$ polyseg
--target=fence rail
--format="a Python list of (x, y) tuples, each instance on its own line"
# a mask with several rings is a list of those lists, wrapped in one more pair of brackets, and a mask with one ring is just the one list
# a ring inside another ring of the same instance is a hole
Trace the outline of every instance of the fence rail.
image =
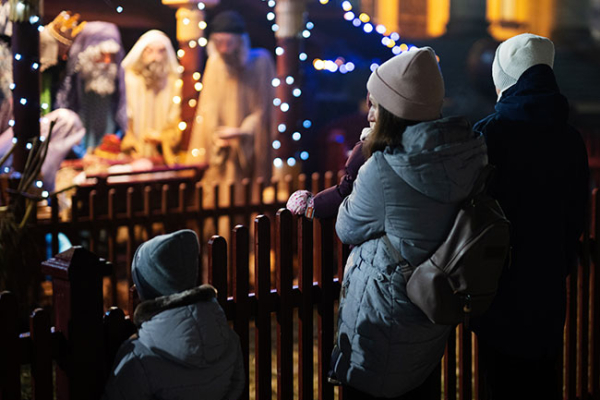
[[(343, 399), (343, 394), (326, 381), (333, 341), (336, 303), (348, 250), (335, 236), (333, 220), (309, 220), (292, 216), (288, 210), (281, 210), (272, 216), (260, 215), (253, 219), (250, 229), (242, 225), (235, 225), (228, 241), (223, 236), (211, 236), (206, 247), (208, 280), (217, 288), (219, 301), (240, 337), (248, 379), (242, 399)], [(135, 330), (125, 313), (116, 307), (104, 312), (102, 286), (103, 276), (112, 274), (110, 266), (83, 248), (74, 248), (43, 263), (43, 272), (53, 277), (53, 311), (35, 310), (30, 319), (30, 333), (18, 332), (17, 301), (11, 293), (0, 294), (0, 400), (21, 399), (21, 365), (31, 366), (31, 392), (34, 399), (50, 399), (55, 391), (58, 399), (99, 399), (119, 344)], [(600, 254), (596, 240), (600, 197), (594, 190), (589, 215), (589, 224), (581, 240), (580, 265), (568, 278), (568, 307), (565, 331), (563, 366), (563, 399), (600, 399), (600, 333), (599, 276), (596, 272)], [(460, 325), (451, 335), (442, 364), (439, 383), (440, 397), (445, 400), (485, 399), (478, 372), (476, 337)], [(219, 208), (224, 214), (248, 208)], [(170, 218), (168, 211), (163, 217)]]

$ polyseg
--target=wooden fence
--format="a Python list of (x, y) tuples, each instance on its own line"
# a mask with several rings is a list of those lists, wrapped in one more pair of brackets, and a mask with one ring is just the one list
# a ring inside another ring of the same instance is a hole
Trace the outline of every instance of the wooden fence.
[[(209, 268), (208, 279), (219, 291), (218, 299), (241, 339), (248, 380), (242, 398), (269, 399), (326, 399), (343, 398), (343, 394), (326, 381), (334, 335), (334, 317), (339, 289), (339, 282), (349, 250), (336, 239), (333, 220), (315, 221), (294, 217), (286, 210), (281, 210), (273, 217), (257, 216), (250, 227), (235, 226), (228, 243), (223, 237), (213, 236), (206, 247)], [(29, 333), (19, 334), (15, 297), (8, 293), (0, 294), (0, 400), (19, 399), (21, 390), (20, 372), (22, 364), (31, 366), (31, 390), (35, 399), (50, 399), (55, 390), (58, 399), (98, 399), (118, 346), (134, 329), (121, 309), (111, 309), (103, 317), (102, 296), (102, 276), (111, 274), (111, 265), (102, 262), (96, 255), (78, 247), (43, 263), (42, 272), (53, 277), (53, 313), (37, 309), (32, 315)], [(568, 309), (562, 365), (564, 399), (600, 399), (599, 286), (596, 268), (600, 259), (596, 242), (600, 197), (595, 190), (590, 211), (590, 223), (581, 243), (580, 265), (568, 279)], [(447, 400), (486, 399), (480, 390), (475, 337), (459, 325), (450, 339), (442, 364), (440, 380), (440, 397)], [(250, 290), (249, 272), (254, 272), (254, 289)], [(228, 294), (228, 281), (233, 289)]]

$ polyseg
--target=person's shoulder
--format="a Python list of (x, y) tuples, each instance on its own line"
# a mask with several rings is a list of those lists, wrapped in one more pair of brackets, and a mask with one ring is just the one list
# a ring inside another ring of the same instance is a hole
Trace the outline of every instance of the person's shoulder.
[(497, 113), (493, 113), (476, 122), (473, 126), (473, 131), (481, 135), (485, 135), (489, 129), (491, 129), (499, 123), (498, 117)]

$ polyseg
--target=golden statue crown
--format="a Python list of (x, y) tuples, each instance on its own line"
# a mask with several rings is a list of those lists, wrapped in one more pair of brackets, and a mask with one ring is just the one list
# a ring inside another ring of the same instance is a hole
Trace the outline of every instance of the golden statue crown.
[(45, 28), (49, 29), (49, 34), (62, 44), (69, 46), (73, 43), (74, 38), (82, 31), (85, 25), (85, 21), (79, 22), (80, 14), (77, 13), (73, 14), (70, 11), (63, 11)]

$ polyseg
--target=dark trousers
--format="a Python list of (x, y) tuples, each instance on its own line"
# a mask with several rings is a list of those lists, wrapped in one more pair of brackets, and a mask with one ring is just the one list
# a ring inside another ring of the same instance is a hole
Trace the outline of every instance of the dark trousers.
[(560, 385), (558, 362), (558, 357), (547, 357), (535, 360), (513, 357), (501, 353), (479, 340), (479, 352), (480, 384), (483, 384), (488, 400), (509, 400), (530, 399), (561, 400), (562, 396)]
[(351, 387), (346, 385), (343, 386), (344, 400), (439, 400), (441, 392), (441, 382), (440, 378), (441, 370), (441, 364), (438, 365), (429, 376), (421, 385), (407, 393), (398, 397), (390, 398), (374, 397)]

